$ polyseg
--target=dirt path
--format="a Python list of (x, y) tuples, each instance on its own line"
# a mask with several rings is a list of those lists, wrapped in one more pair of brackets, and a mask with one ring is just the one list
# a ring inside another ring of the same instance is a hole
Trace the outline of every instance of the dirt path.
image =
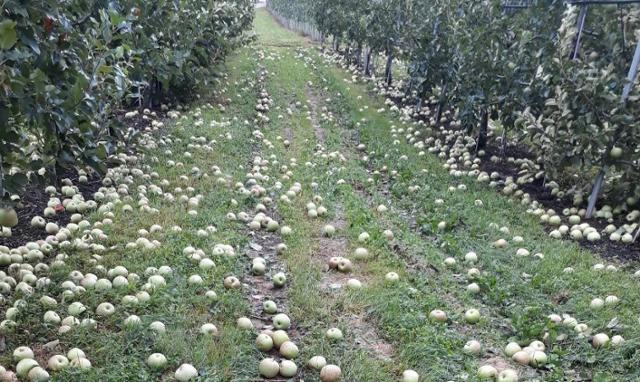
[(316, 94), (314, 90), (311, 86), (307, 85), (305, 88), (305, 92), (308, 99), (308, 103), (310, 110), (310, 118), (311, 124), (313, 128), (317, 143), (322, 146), (324, 145), (325, 141), (325, 132), (319, 123), (318, 114), (319, 97)]

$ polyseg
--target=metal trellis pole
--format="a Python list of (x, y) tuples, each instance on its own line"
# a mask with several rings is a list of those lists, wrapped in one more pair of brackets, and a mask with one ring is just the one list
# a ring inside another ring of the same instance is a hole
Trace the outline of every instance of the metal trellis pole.
[(577, 21), (577, 27), (578, 29), (575, 42), (574, 47), (572, 51), (570, 59), (575, 60), (578, 54), (580, 42), (583, 32), (587, 11), (587, 4), (582, 4), (579, 15)]
[[(622, 103), (626, 102), (634, 83), (638, 71), (638, 67), (640, 64), (640, 38), (637, 44), (632, 62), (627, 76), (626, 83), (624, 86), (621, 98)], [(604, 182), (605, 172), (606, 172), (604, 168), (600, 170), (597, 176), (590, 196), (588, 201), (588, 205), (585, 217), (590, 219), (594, 210), (598, 195)], [(638, 237), (638, 233), (636, 233), (634, 240)]]
[(625, 103), (629, 95), (634, 84), (640, 62), (640, 38), (637, 44), (632, 62), (627, 77), (627, 81), (623, 89), (622, 98), (622, 102)]

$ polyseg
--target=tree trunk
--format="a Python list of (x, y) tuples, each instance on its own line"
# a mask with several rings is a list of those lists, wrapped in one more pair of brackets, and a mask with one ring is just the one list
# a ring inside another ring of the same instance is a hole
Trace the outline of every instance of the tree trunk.
[(506, 155), (507, 144), (507, 140), (506, 133), (507, 129), (503, 126), (503, 130), (501, 144), (501, 156), (502, 160), (504, 160)]
[(439, 102), (438, 101), (438, 106), (436, 116), (436, 127), (438, 127), (440, 123), (442, 112), (445, 106), (448, 89), (448, 83), (445, 83), (443, 87)]
[(4, 176), (3, 167), (2, 156), (0, 153), (0, 204), (4, 198), (5, 191), (4, 190)]
[(377, 65), (376, 61), (377, 55), (374, 55), (372, 54), (369, 71), (370, 69), (371, 76), (376, 76), (376, 71)]
[(481, 116), (480, 129), (478, 137), (477, 150), (486, 148), (487, 139), (488, 125), (489, 114), (485, 107), (482, 109)]
[(371, 59), (372, 49), (368, 47), (367, 52), (365, 58), (365, 63), (364, 72), (365, 76), (371, 76)]
[(391, 52), (387, 52), (387, 60), (385, 70), (385, 79), (387, 86), (390, 86), (392, 82), (392, 68), (393, 56)]

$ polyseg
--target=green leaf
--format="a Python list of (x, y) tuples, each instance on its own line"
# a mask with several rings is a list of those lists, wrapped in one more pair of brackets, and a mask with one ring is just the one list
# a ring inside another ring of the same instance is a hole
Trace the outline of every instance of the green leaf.
[(5, 175), (6, 188), (11, 191), (19, 190), (25, 187), (28, 182), (28, 178), (25, 174), (21, 173), (11, 174)]
[(81, 102), (84, 97), (85, 93), (85, 88), (88, 84), (88, 80), (82, 75), (80, 74), (76, 76), (76, 80), (73, 86), (69, 90), (65, 104), (68, 108), (72, 108), (77, 106)]
[(15, 28), (17, 24), (14, 20), (5, 20), (0, 23), (0, 48), (4, 50), (10, 49), (17, 41), (17, 36)]

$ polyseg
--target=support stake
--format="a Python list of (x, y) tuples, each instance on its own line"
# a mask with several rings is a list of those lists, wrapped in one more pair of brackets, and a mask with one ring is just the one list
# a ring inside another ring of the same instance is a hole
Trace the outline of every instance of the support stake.
[(578, 30), (575, 41), (574, 47), (570, 57), (571, 60), (575, 60), (577, 58), (579, 49), (580, 42), (583, 32), (586, 17), (587, 9), (587, 5), (582, 4), (579, 15), (577, 21), (577, 26)]
[[(640, 62), (640, 39), (639, 39), (627, 77), (627, 81), (623, 89), (623, 92), (621, 98), (622, 103), (626, 102), (632, 88), (638, 69)], [(605, 168), (602, 168), (596, 178), (591, 194), (589, 198), (587, 211), (585, 216), (587, 219), (591, 218), (600, 190), (602, 187), (606, 171)], [(636, 239), (638, 235), (636, 232)]]
[(598, 174), (595, 180), (593, 188), (588, 200), (588, 207), (585, 216), (586, 220), (587, 219), (591, 218), (594, 210), (597, 199), (603, 184), (605, 174), (605, 170), (603, 167)]
[(622, 98), (622, 103), (626, 102), (635, 81), (635, 78), (637, 74), (639, 63), (640, 65), (640, 38), (637, 44), (631, 66), (628, 73), (625, 85), (623, 89)]

